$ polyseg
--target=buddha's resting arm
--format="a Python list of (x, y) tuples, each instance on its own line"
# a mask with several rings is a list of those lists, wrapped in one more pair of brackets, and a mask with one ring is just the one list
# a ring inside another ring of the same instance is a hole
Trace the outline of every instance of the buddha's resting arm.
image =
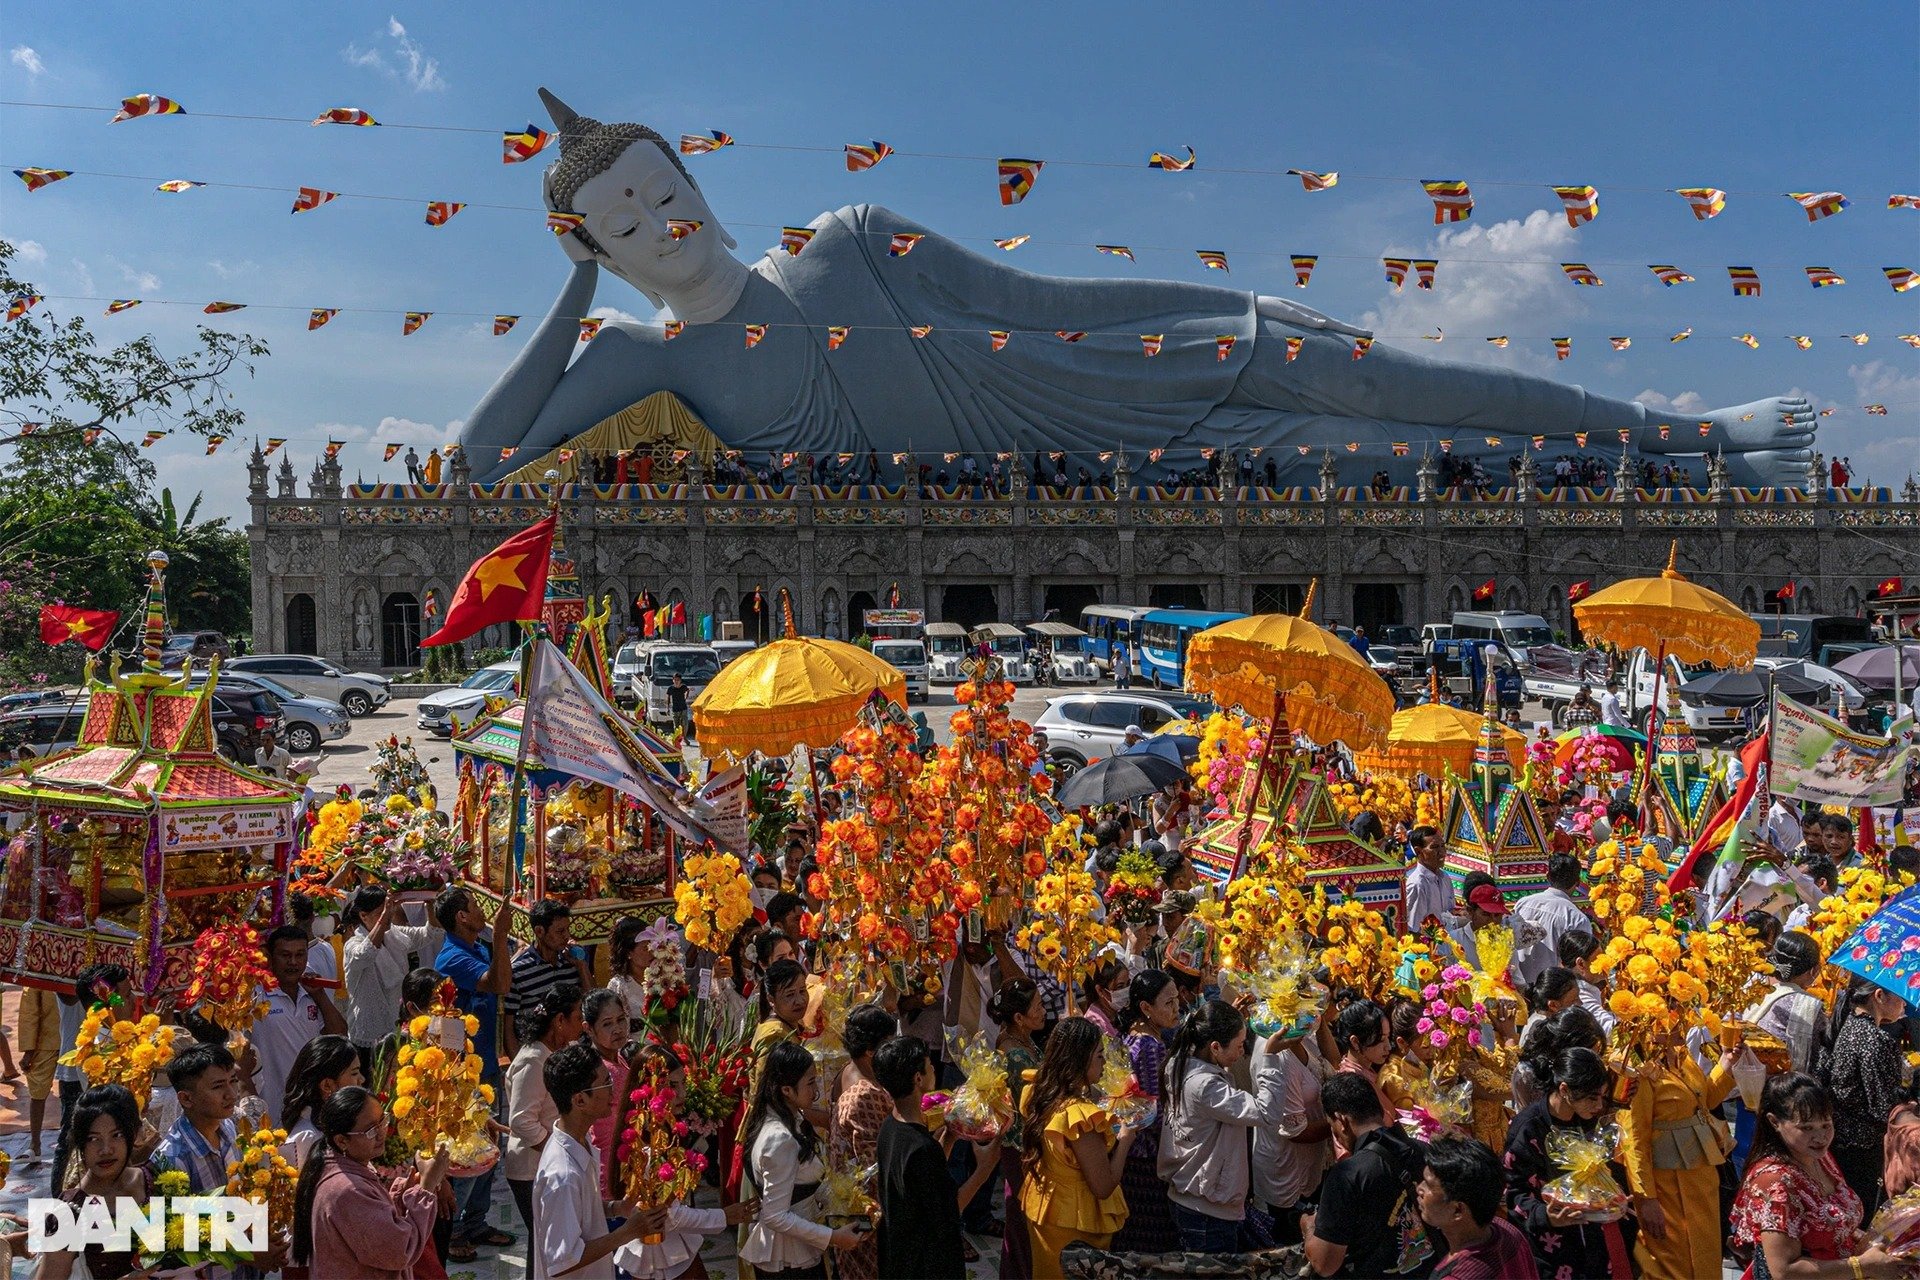
[(1260, 295), (1255, 298), (1257, 315), (1302, 329), (1317, 330), (1351, 337), (1370, 336), (1370, 332), (1324, 315), (1316, 310), (1279, 297)]
[(595, 295), (598, 267), (593, 261), (575, 261), (571, 274), (553, 306), (527, 345), (483, 397), (462, 429), (462, 442), (471, 450), (521, 446), (528, 431), (552, 397), (579, 340), (579, 320), (586, 316)]

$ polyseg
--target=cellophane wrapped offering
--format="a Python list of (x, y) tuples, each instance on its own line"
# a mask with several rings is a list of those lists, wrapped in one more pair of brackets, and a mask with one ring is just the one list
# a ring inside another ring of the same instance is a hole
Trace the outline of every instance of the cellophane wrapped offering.
[(1414, 1105), (1399, 1112), (1398, 1120), (1403, 1130), (1420, 1141), (1429, 1142), (1439, 1137), (1460, 1135), (1469, 1131), (1472, 1119), (1473, 1088), (1469, 1080), (1455, 1080), (1443, 1083), (1428, 1082), (1415, 1093)]
[(1109, 1038), (1105, 1041), (1103, 1070), (1097, 1088), (1102, 1098), (1102, 1105), (1111, 1117), (1116, 1127), (1144, 1128), (1152, 1124), (1157, 1112), (1158, 1098), (1142, 1089), (1134, 1076), (1129, 1055), (1120, 1041)]
[(1590, 1137), (1570, 1129), (1556, 1129), (1547, 1136), (1546, 1148), (1547, 1158), (1568, 1172), (1546, 1184), (1541, 1194), (1547, 1202), (1582, 1209), (1590, 1222), (1613, 1222), (1624, 1214), (1627, 1198), (1612, 1174), (1610, 1161), (1621, 1140), (1617, 1126), (1603, 1125)]
[(1920, 1186), (1916, 1186), (1885, 1202), (1869, 1224), (1865, 1244), (1879, 1246), (1891, 1253), (1910, 1256), (1920, 1253)]
[[(1254, 1037), (1266, 1037), (1280, 1031), (1297, 1032), (1317, 1017), (1325, 1001), (1326, 991), (1311, 979), (1319, 961), (1292, 937), (1274, 947), (1271, 953), (1249, 973), (1232, 977), (1233, 985), (1254, 997), (1254, 1005), (1248, 1016), (1248, 1030)], [(1223, 987), (1228, 980), (1222, 975)]]
[(969, 1039), (964, 1038), (954, 1029), (948, 1029), (949, 1058), (965, 1075), (965, 1081), (951, 1096), (946, 1113), (947, 1124), (959, 1138), (974, 1142), (996, 1139), (1005, 1129), (1013, 1114), (1012, 1092), (1003, 1060), (984, 1031)]
[(877, 1164), (855, 1165), (828, 1163), (815, 1196), (815, 1204), (824, 1224), (837, 1227), (857, 1221), (870, 1221), (875, 1205), (871, 1190), (877, 1171)]

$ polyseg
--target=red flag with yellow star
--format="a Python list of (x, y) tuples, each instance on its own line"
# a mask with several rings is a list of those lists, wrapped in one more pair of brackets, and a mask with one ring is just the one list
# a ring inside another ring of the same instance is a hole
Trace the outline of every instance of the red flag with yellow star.
[(60, 602), (42, 606), (40, 617), (40, 633), (43, 642), (51, 645), (73, 640), (94, 651), (100, 651), (110, 640), (119, 617), (118, 612), (80, 609)]
[(446, 611), (446, 620), (439, 630), (420, 642), (425, 647), (461, 642), (496, 622), (538, 620), (545, 594), (549, 556), (556, 529), (556, 517), (549, 516), (506, 540), (471, 566), (454, 591)]

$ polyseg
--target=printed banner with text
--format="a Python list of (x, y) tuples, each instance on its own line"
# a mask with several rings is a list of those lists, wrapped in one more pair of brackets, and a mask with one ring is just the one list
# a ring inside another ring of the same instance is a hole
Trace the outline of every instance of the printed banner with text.
[(1819, 804), (1838, 804), (1853, 808), (1899, 805), (1903, 798), (1904, 778), (1912, 747), (1903, 737), (1883, 738), (1857, 733), (1835, 719), (1784, 696), (1776, 695), (1772, 715), (1773, 794)]

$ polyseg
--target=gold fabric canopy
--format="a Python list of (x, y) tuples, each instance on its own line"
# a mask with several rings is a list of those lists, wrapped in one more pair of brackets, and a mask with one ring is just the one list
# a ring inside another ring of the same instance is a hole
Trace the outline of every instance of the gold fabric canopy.
[(1270, 714), (1277, 694), (1285, 697), (1284, 713), (1290, 726), (1320, 744), (1340, 741), (1357, 750), (1377, 744), (1387, 733), (1396, 705), (1392, 691), (1350, 644), (1306, 618), (1312, 602), (1311, 590), (1301, 616), (1262, 614), (1234, 620), (1203, 630), (1189, 641), (1185, 667), (1187, 689), (1210, 695), (1223, 707), (1237, 706), (1254, 715)]
[(649, 448), (658, 443), (685, 450), (707, 463), (726, 447), (677, 396), (667, 390), (654, 393), (514, 470), (502, 480), (511, 483), (544, 483), (547, 471), (557, 471), (561, 483), (576, 481), (583, 458)]
[(800, 745), (826, 747), (856, 725), (859, 713), (875, 690), (904, 708), (906, 701), (904, 676), (895, 668), (855, 645), (836, 640), (798, 637), (791, 635), (740, 655), (727, 665), (692, 703), (691, 714), (702, 750), (742, 758), (755, 751), (779, 756)]
[[(1357, 763), (1363, 771), (1409, 777), (1421, 773), (1437, 779), (1449, 771), (1464, 777), (1471, 766), (1485, 720), (1484, 715), (1438, 702), (1430, 702), (1395, 712), (1383, 749), (1358, 754)], [(1525, 735), (1506, 727), (1502, 732), (1509, 757), (1517, 764), (1527, 759)]]
[(1624, 651), (1640, 648), (1677, 657), (1683, 663), (1732, 668), (1748, 668), (1756, 657), (1760, 625), (1726, 597), (1691, 582), (1676, 570), (1677, 540), (1672, 546), (1667, 567), (1659, 576), (1629, 579), (1608, 587), (1573, 605), (1574, 617), (1587, 640), (1611, 644)]

